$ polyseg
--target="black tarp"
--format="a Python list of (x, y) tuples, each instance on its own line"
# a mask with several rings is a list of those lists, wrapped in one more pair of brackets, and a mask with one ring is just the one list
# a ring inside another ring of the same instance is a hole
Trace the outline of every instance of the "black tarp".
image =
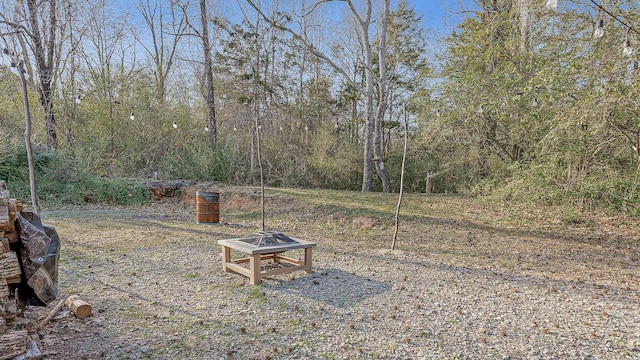
[(21, 286), (20, 295), (26, 303), (33, 303), (29, 297), (34, 294), (42, 303), (47, 304), (57, 297), (58, 289), (58, 267), (60, 248), (60, 241), (54, 227), (47, 225), (43, 225), (39, 216), (31, 212), (22, 211), (17, 214), (16, 219), (20, 239), (18, 252), (23, 273), (27, 286)]

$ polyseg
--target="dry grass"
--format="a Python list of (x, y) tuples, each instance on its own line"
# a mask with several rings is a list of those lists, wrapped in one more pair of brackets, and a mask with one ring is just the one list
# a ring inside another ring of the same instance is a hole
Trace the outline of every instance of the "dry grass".
[(369, 217), (360, 217), (360, 216), (352, 219), (351, 223), (355, 228), (364, 229), (372, 229), (376, 226), (376, 221), (373, 219)]

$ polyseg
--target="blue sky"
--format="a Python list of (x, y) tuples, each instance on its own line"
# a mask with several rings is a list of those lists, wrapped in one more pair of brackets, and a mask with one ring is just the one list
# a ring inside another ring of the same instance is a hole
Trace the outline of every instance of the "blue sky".
[(408, 0), (409, 4), (413, 6), (418, 14), (422, 16), (424, 22), (429, 34), (436, 35), (446, 35), (450, 33), (468, 14), (461, 13), (462, 9), (467, 10), (477, 8), (472, 0)]

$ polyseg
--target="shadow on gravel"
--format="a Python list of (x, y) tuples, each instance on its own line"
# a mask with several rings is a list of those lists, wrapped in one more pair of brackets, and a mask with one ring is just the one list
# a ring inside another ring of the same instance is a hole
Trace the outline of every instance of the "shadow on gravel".
[[(408, 256), (400, 255), (394, 256), (390, 250), (384, 249), (377, 253), (373, 252), (366, 253), (350, 250), (332, 248), (325, 245), (324, 250), (342, 254), (344, 256), (349, 256), (359, 263), (381, 264), (387, 267), (393, 264), (398, 266), (398, 280), (403, 272), (418, 272), (423, 271), (427, 274), (439, 273), (449, 275), (438, 278), (463, 279), (478, 284), (494, 283), (507, 284), (507, 288), (516, 288), (537, 289), (542, 294), (559, 298), (572, 294), (577, 294), (595, 299), (606, 297), (624, 304), (635, 306), (640, 296), (638, 290), (627, 287), (599, 283), (594, 280), (585, 280), (581, 281), (575, 280), (553, 279), (541, 274), (539, 276), (506, 270), (498, 271), (467, 266), (461, 266), (433, 263), (428, 256), (412, 253)], [(355, 286), (353, 291), (360, 291)]]
[(304, 297), (329, 305), (344, 308), (352, 307), (364, 299), (375, 296), (391, 289), (391, 284), (374, 280), (336, 269), (325, 268), (323, 269), (318, 269), (312, 274), (294, 280), (282, 281), (275, 279), (273, 283), (263, 283), (263, 286), (267, 287), (274, 291), (279, 292), (285, 295)]

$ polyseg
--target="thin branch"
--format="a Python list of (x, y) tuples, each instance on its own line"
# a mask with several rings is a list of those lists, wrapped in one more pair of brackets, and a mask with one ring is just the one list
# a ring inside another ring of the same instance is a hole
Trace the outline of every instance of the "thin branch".
[(32, 38), (34, 37), (33, 33), (30, 32), (24, 25), (10, 21), (6, 20), (0, 20), (0, 24), (4, 24), (9, 26), (13, 28), (19, 29), (18, 33), (19, 32), (21, 32)]
[(15, 35), (21, 34), (23, 32), (17, 31), (12, 31), (14, 32), (10, 32), (2, 33), (0, 31), (0, 37)]
[(309, 15), (314, 12), (316, 8), (325, 3), (337, 1), (345, 2), (347, 0), (322, 0), (315, 3), (308, 12), (305, 13), (301, 16), (305, 17)]
[(65, 296), (61, 298), (56, 306), (54, 306), (47, 316), (38, 322), (38, 328), (42, 328), (43, 327), (48, 323), (57, 315), (64, 305), (66, 300), (68, 296)]
[(269, 17), (251, 0), (246, 0), (249, 5), (266, 21), (271, 25), (282, 31), (289, 33), (305, 47), (310, 52), (317, 57), (323, 60), (333, 68), (338, 73), (343, 76), (344, 80), (356, 89), (360, 89), (360, 85), (350, 78), (348, 74), (339, 66), (327, 56), (307, 41), (299, 34), (287, 27), (279, 24)]

